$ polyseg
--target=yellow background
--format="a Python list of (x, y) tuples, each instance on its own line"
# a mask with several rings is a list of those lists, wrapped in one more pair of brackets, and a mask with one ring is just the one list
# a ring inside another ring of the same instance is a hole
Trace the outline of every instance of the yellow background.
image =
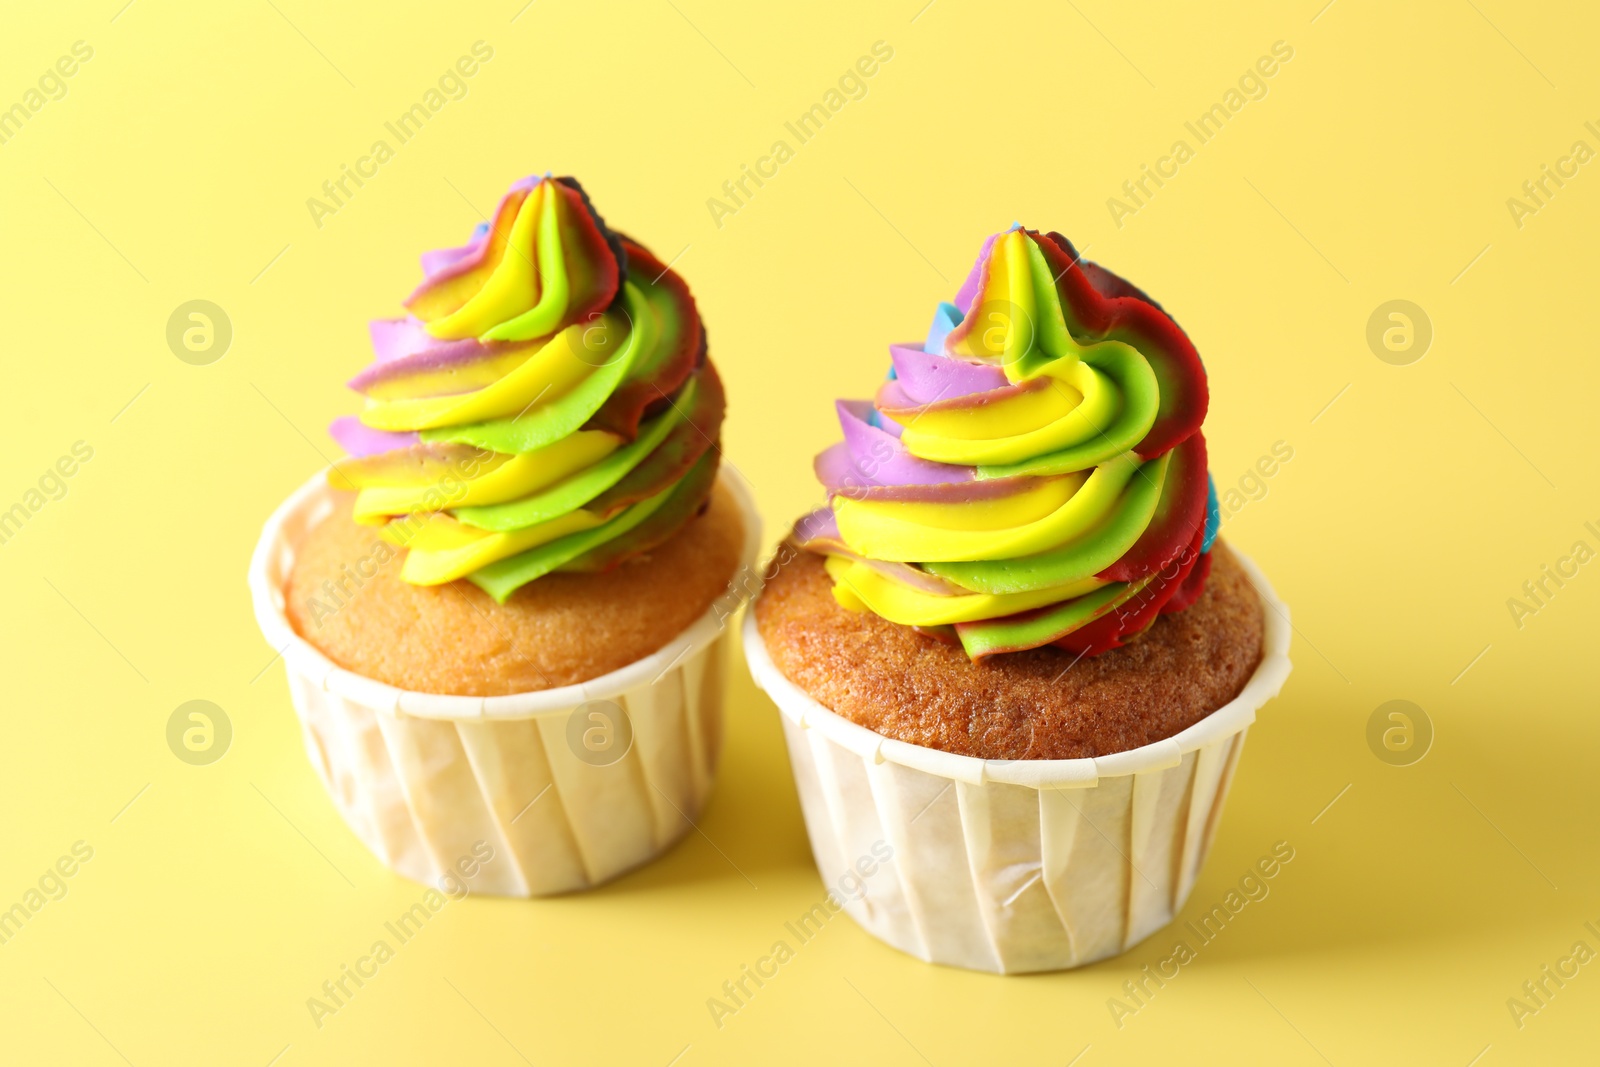
[[(1600, 119), (1592, 11), (1494, 0), (1207, 5), (896, 3), (741, 4), (696, 0), (330, 6), (298, 0), (99, 0), (8, 9), (0, 42), (0, 106), (10, 106), (78, 39), (95, 54), (0, 152), (5, 399), (0, 506), (10, 506), (78, 439), (95, 455), (0, 553), (6, 737), (0, 748), (0, 907), (11, 904), (78, 839), (95, 855), (0, 953), (0, 1061), (79, 1064), (624, 1063), (1010, 1062), (1541, 1063), (1594, 1055), (1600, 964), (1590, 964), (1519, 1030), (1505, 1003), (1600, 920), (1594, 656), (1600, 565), (1589, 564), (1519, 630), (1505, 603), (1600, 520), (1594, 463), (1594, 237), (1600, 217), (1600, 165), (1589, 164), (1519, 229), (1505, 202)], [(1294, 608), (1296, 673), (1253, 731), (1212, 856), (1183, 917), (1208, 909), (1277, 840), (1297, 857), (1210, 947), (1119, 1030), (1106, 1002), (1174, 940), (1165, 930), (1122, 957), (1073, 973), (1009, 980), (924, 966), (837, 920), (719, 1031), (704, 1003), (820, 896), (773, 707), (735, 668), (723, 770), (702, 829), (660, 862), (599, 891), (558, 900), (454, 902), (319, 1031), (304, 1002), (422, 892), (378, 865), (340, 821), (304, 757), (282, 674), (252, 621), (243, 575), (265, 515), (334, 451), (322, 428), (355, 402), (341, 384), (367, 360), (366, 320), (396, 313), (424, 249), (458, 243), (513, 178), (543, 169), (580, 176), (607, 218), (676, 263), (696, 292), (732, 400), (724, 450), (755, 486), (772, 539), (818, 498), (809, 458), (836, 437), (831, 398), (867, 395), (885, 371), (887, 342), (922, 336), (935, 301), (952, 295), (982, 238), (1014, 220), (1063, 232), (1161, 300), (1193, 336), (1211, 374), (1210, 465), (1224, 490), (1281, 439), (1295, 456), (1225, 528)], [(315, 227), (305, 204), (479, 39), (495, 58), (337, 214)], [(881, 39), (895, 56), (743, 209), (716, 227), (705, 203)], [(1106, 204), (1280, 39), (1295, 57), (1136, 214), (1115, 225)], [(163, 739), (168, 715), (190, 698), (216, 701), (235, 726), (231, 750), (214, 766), (185, 766)], [(163, 337), (173, 308), (199, 297), (224, 307), (236, 333), (226, 357), (207, 367), (180, 363)], [(1397, 297), (1424, 307), (1435, 329), (1431, 350), (1409, 367), (1381, 363), (1364, 340), (1369, 314)], [(1365, 742), (1372, 709), (1397, 697), (1422, 706), (1437, 735), (1421, 763), (1386, 766)]]

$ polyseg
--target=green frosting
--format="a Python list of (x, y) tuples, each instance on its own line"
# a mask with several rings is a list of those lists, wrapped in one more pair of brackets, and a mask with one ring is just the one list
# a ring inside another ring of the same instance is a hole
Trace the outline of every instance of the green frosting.
[[(467, 577), (502, 604), (521, 586), (575, 561), (595, 549), (631, 531), (669, 503), (675, 494), (685, 491), (684, 484), (696, 482), (692, 470), (689, 476), (625, 510), (599, 526), (572, 534), (482, 567)], [(716, 450), (708, 450), (696, 464), (696, 468), (705, 465), (715, 467), (717, 456)]]
[[(1144, 533), (1156, 511), (1171, 458), (1171, 452), (1139, 464), (1110, 513), (1089, 533), (1060, 547), (1034, 555), (1009, 559), (960, 562), (930, 562), (921, 565), (929, 572), (975, 592), (991, 594), (1011, 594), (1068, 585), (1096, 575), (1122, 557)], [(1131, 453), (1110, 462), (1138, 463)]]
[(1157, 379), (1148, 362), (1137, 351), (1116, 345), (1102, 345), (1087, 350), (1082, 357), (1084, 362), (1103, 372), (1116, 383), (1121, 392), (1122, 406), (1110, 425), (1097, 435), (1069, 448), (1041, 455), (1016, 463), (1000, 465), (980, 465), (976, 468), (980, 480), (1018, 475), (1050, 475), (1089, 469), (1132, 450), (1153, 426), (1158, 413), (1160, 394)]
[[(470, 526), (491, 531), (510, 531), (552, 520), (583, 506), (613, 486), (638, 466), (669, 434), (683, 418), (678, 407), (674, 406), (641, 427), (640, 435), (631, 443), (611, 453), (589, 467), (548, 489), (514, 501), (492, 505), (458, 507), (451, 512), (457, 519)], [(692, 380), (687, 390), (692, 391), (696, 385)]]

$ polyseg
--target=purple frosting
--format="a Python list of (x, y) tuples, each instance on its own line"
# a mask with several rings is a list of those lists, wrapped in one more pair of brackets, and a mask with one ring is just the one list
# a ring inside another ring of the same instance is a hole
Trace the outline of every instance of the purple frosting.
[(911, 411), (924, 406), (942, 409), (976, 408), (1026, 393), (1051, 387), (1050, 379), (1040, 377), (1014, 385), (1007, 384), (999, 388), (957, 396), (949, 396), (926, 405), (918, 403), (909, 393), (898, 378), (885, 381), (880, 387), (875, 399), (875, 405), (880, 412)]
[[(442, 280), (465, 274), (484, 264), (490, 244), (488, 237), (490, 227), (480, 227), (481, 232), (475, 231), (473, 240), (464, 246), (425, 253), (421, 259), (425, 276), (424, 280), (405, 302), (408, 306), (423, 291)], [(524, 199), (524, 183), (520, 182), (498, 203), (494, 216), (497, 221), (511, 207), (510, 200), (514, 196)]]
[(341, 416), (331, 423), (329, 429), (330, 436), (352, 457), (360, 458), (414, 445), (421, 440), (416, 432), (395, 433), (373, 429), (362, 423), (357, 416)]
[[(503, 356), (520, 348), (529, 346), (531, 342), (483, 343), (474, 338), (442, 342), (418, 331), (420, 340), (403, 327), (391, 326), (391, 320), (378, 320), (372, 324), (374, 346), (378, 353), (377, 360), (348, 382), (349, 388), (365, 393), (376, 386), (424, 373), (462, 367)], [(468, 384), (458, 391), (470, 391), (480, 386)], [(380, 339), (380, 326), (384, 328)]]
[(423, 322), (413, 317), (371, 320), (369, 324), (369, 334), (377, 362), (386, 362), (403, 358), (422, 350), (437, 342), (425, 331)]
[(839, 464), (848, 463), (848, 457), (841, 457), (842, 445), (836, 445), (817, 457), (813, 469), (832, 495), (857, 500), (908, 503), (967, 504), (1015, 495), (1032, 488), (1046, 478), (1025, 475), (979, 480), (935, 482), (919, 481), (890, 484), (864, 484), (852, 479), (836, 485), (827, 484), (828, 476), (837, 473)]
[(867, 420), (873, 410), (870, 402), (839, 400), (835, 404), (845, 440), (818, 455), (814, 465), (818, 477), (830, 492), (844, 492), (851, 496), (853, 490), (874, 487), (970, 482), (975, 476), (973, 468), (924, 460), (911, 455), (894, 432), (870, 425)]
[(837, 543), (840, 547), (844, 547), (842, 537), (838, 529), (836, 519), (831, 508), (824, 507), (815, 510), (800, 518), (793, 527), (793, 538), (802, 545), (814, 542), (825, 541)]
[(982, 284), (993, 245), (1001, 234), (995, 234), (986, 239), (969, 274), (957, 294), (954, 302), (964, 320), (971, 315), (974, 303), (983, 290)]
[(1010, 384), (1003, 371), (996, 367), (929, 352), (910, 344), (890, 345), (890, 350), (896, 378), (904, 395), (917, 405), (1002, 388)]
[(961, 503), (1005, 497), (1029, 489), (1040, 480), (1030, 476), (977, 480), (974, 467), (933, 462), (912, 456), (897, 437), (866, 422), (873, 406), (867, 401), (836, 401), (836, 405), (845, 439), (819, 454), (813, 464), (816, 475), (830, 493), (854, 499), (910, 502)]
[(479, 232), (475, 232), (471, 241), (464, 246), (428, 251), (421, 256), (421, 265), (425, 276), (429, 278), (442, 273), (468, 258), (481, 253), (487, 233), (487, 228)]
[[(485, 221), (475, 228), (470, 241), (464, 246), (428, 251), (421, 256), (421, 265), (427, 282), (434, 281), (435, 277), (462, 273), (481, 264), (491, 224)], [(548, 173), (543, 176), (529, 176), (515, 182), (508, 191), (508, 195), (519, 192), (532, 190), (542, 181), (550, 177)], [(496, 217), (507, 204), (503, 197), (496, 211)]]

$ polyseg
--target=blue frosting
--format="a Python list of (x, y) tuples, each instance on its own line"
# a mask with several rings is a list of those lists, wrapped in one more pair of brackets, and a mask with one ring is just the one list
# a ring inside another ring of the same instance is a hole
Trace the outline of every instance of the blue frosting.
[(949, 332), (962, 321), (962, 313), (953, 303), (941, 302), (936, 311), (924, 345), (924, 351), (931, 353), (942, 352), (945, 339)]
[(1205, 531), (1203, 540), (1202, 553), (1209, 552), (1219, 532), (1221, 519), (1218, 498), (1214, 482), (1208, 471), (1208, 495), (1207, 499)]

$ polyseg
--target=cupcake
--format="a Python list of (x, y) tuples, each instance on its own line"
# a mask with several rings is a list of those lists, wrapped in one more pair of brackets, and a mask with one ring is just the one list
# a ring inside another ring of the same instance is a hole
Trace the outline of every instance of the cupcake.
[(747, 487), (718, 461), (725, 398), (688, 285), (641, 244), (607, 227), (576, 180), (545, 176), (516, 183), (465, 246), (424, 254), (422, 282), (404, 303), (408, 315), (370, 323), (375, 359), (348, 384), (366, 399), (358, 414), (335, 420), (330, 432), (347, 456), (302, 487), (267, 521), (249, 575), (257, 617), (269, 641), (282, 652), (310, 758), (348, 824), (385, 864), (422, 882), (458, 877), (478, 891), (527, 896), (589, 887), (656, 857), (691, 826), (711, 787), (721, 736), (723, 629), (760, 538)]
[(860, 886), (842, 906), (871, 933), (922, 959), (1002, 974), (1068, 968), (1121, 952), (1171, 920), (1187, 898), (1209, 846), (1248, 725), (1287, 677), (1288, 615), (1256, 567), (1217, 539), (1219, 516), (1201, 429), (1209, 401), (1204, 369), (1192, 342), (1157, 302), (1110, 271), (1081, 259), (1065, 237), (1016, 227), (988, 239), (953, 303), (939, 304), (925, 342), (890, 346), (891, 370), (873, 400), (837, 402), (843, 437), (814, 462), (829, 503), (795, 524), (744, 627), (746, 653), (757, 681), (778, 703), (814, 853), (826, 883)]

